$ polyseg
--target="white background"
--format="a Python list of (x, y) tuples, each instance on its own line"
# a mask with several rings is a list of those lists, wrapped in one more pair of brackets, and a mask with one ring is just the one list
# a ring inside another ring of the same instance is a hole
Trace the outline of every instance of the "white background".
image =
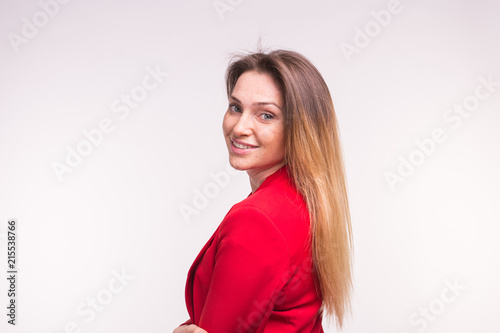
[[(212, 1), (73, 1), (52, 8), (52, 18), (42, 11), (48, 0), (0, 1), (0, 11), (0, 228), (1, 277), (6, 276), (6, 230), (8, 218), (18, 219), (18, 314), (16, 327), (7, 324), (7, 279), (0, 278), (0, 332), (63, 332), (71, 321), (82, 332), (170, 332), (188, 318), (184, 300), (185, 282), (189, 266), (231, 206), (245, 198), (252, 191), (245, 171), (230, 175), (230, 182), (214, 188), (213, 174), (227, 175), (228, 155), (222, 134), (222, 118), (227, 106), (223, 77), (231, 52), (254, 50), (260, 35), (264, 47), (293, 49), (305, 55), (317, 66), (330, 88), (339, 122), (346, 163), (355, 246), (355, 288), (352, 317), (348, 319), (344, 332), (368, 333), (461, 332), (499, 332), (500, 260), (499, 225), (500, 107), (500, 25), (497, 1), (402, 0), (382, 27), (372, 12), (387, 11), (389, 1), (232, 1), (231, 10), (219, 15)], [(68, 152), (86, 139), (82, 131), (95, 129), (103, 119), (109, 119), (114, 127), (60, 182), (52, 164), (65, 162)], [(126, 117), (113, 111), (111, 105), (123, 94), (138, 93), (149, 68), (168, 73)], [(459, 124), (444, 118), (454, 105), (472, 102), (481, 77), (497, 83)], [(391, 189), (385, 175), (398, 172), (401, 158), (423, 157), (410, 175)], [(198, 193), (210, 188), (216, 192), (194, 216), (182, 217), (180, 207), (193, 207)], [(436, 128), (441, 128), (447, 139), (434, 145), (427, 156), (420, 152), (415, 140), (428, 140)], [(98, 296), (106, 303), (93, 318), (76, 313), (78, 308), (90, 310), (87, 301)], [(114, 280), (113, 270), (133, 277), (116, 293), (105, 291)], [(357, 53), (345, 54), (341, 48), (348, 44), (357, 48)], [(336, 332), (335, 328), (324, 320), (325, 332)], [(447, 283), (457, 283), (464, 289), (450, 290)], [(28, 22), (39, 24), (29, 35)], [(368, 42), (358, 35), (368, 29)]]

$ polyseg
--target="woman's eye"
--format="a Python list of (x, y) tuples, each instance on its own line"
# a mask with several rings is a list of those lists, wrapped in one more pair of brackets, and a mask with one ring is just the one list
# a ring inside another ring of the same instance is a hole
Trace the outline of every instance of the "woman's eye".
[(231, 109), (236, 112), (237, 112), (241, 111), (239, 107), (235, 105), (231, 104), (229, 106), (230, 110)]
[(264, 120), (270, 120), (274, 118), (274, 117), (273, 115), (268, 113), (264, 113), (263, 116), (264, 116)]

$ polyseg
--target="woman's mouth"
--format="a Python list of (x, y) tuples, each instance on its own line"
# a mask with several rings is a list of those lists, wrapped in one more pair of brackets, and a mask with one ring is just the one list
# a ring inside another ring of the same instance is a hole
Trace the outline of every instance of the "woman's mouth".
[(237, 143), (232, 140), (231, 141), (231, 150), (236, 153), (241, 154), (249, 153), (250, 152), (258, 148), (259, 147), (254, 146), (250, 146), (244, 145)]

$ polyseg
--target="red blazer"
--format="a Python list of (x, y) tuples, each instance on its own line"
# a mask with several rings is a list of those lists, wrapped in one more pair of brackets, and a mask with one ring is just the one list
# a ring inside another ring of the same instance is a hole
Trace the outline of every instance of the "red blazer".
[(196, 258), (188, 273), (185, 292), (186, 304), (190, 319), (183, 324), (196, 324), (210, 333), (271, 332), (323, 332), (320, 308), (322, 301), (315, 288), (308, 239), (310, 222), (305, 202), (291, 182), (286, 165), (267, 177), (254, 193), (232, 207)]

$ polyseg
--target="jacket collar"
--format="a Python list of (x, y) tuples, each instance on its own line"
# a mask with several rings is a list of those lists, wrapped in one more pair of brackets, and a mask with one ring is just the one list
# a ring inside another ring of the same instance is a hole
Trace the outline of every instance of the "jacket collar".
[(254, 194), (258, 191), (272, 183), (274, 179), (279, 178), (277, 177), (285, 176), (287, 172), (287, 166), (286, 164), (281, 167), (281, 168), (277, 170), (266, 178), (260, 185), (253, 193), (251, 191), (250, 193), (247, 197), (247, 198)]

